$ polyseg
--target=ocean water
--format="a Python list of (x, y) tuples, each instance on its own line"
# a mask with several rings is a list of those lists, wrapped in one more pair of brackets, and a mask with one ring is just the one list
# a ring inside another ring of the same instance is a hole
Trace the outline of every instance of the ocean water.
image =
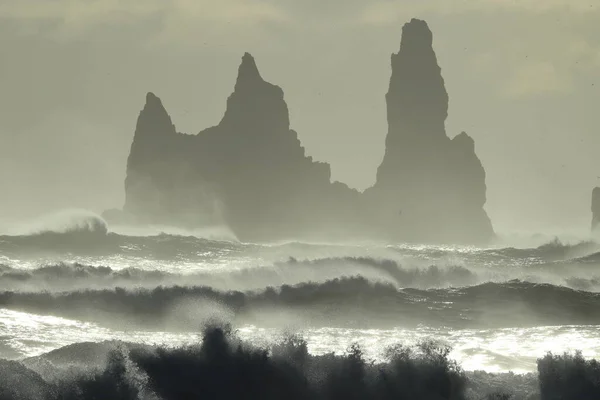
[(118, 341), (174, 346), (197, 343), (204, 324), (216, 321), (229, 323), (240, 338), (264, 348), (292, 332), (305, 338), (310, 354), (343, 353), (354, 343), (360, 344), (367, 359), (381, 360), (386, 350), (397, 343), (412, 345), (431, 339), (451, 346), (450, 356), (468, 371), (529, 373), (537, 370), (536, 360), (549, 352), (557, 354), (579, 350), (585, 358), (600, 358), (600, 245), (592, 241), (564, 244), (557, 240), (533, 247), (449, 247), (400, 244), (330, 244), (284, 243), (269, 245), (241, 243), (232, 238), (209, 239), (191, 235), (116, 233), (92, 216), (67, 228), (0, 236), (0, 358), (16, 361), (38, 356), (74, 343)]

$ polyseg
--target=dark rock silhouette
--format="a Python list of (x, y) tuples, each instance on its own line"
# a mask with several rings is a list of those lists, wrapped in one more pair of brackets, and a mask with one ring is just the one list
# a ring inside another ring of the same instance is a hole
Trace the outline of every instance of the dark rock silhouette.
[[(378, 218), (381, 222), (390, 221), (388, 229), (401, 239), (423, 241), (462, 242), (488, 241), (494, 235), (491, 223), (483, 207), (486, 201), (485, 171), (475, 153), (473, 140), (463, 132), (451, 140), (446, 134), (445, 128), (448, 106), (448, 96), (432, 45), (432, 34), (425, 22), (414, 19), (403, 27), (400, 51), (391, 57), (392, 75), (386, 99), (389, 130), (386, 139), (386, 150), (382, 163), (378, 169), (376, 184), (369, 191), (379, 213)], [(402, 209), (401, 224), (404, 229), (398, 229), (388, 216), (398, 209)]]
[(247, 53), (243, 56), (234, 90), (228, 99), (226, 111), (220, 123), (195, 135), (178, 133), (162, 103), (154, 94), (148, 93), (145, 106), (139, 116), (127, 166), (126, 201), (122, 215), (113, 210), (104, 216), (112, 222), (118, 219), (193, 228), (225, 224), (243, 241), (299, 240), (365, 238), (433, 242), (468, 243), (486, 241), (494, 235), (491, 224), (483, 208), (486, 199), (485, 172), (475, 153), (473, 140), (464, 132), (451, 140), (445, 134), (444, 122), (447, 116), (448, 98), (432, 46), (432, 34), (424, 21), (414, 20), (404, 26), (400, 53), (392, 56), (392, 76), (387, 97), (389, 130), (386, 141), (386, 154), (378, 171), (376, 184), (363, 195), (339, 182), (331, 183), (330, 166), (306, 155), (295, 131), (290, 129), (288, 108), (281, 88), (263, 80), (252, 56)]
[(209, 225), (226, 224), (243, 240), (263, 241), (276, 239), (309, 238), (320, 232), (340, 235), (349, 229), (358, 230), (354, 222), (360, 214), (358, 209), (359, 193), (340, 183), (332, 183), (329, 164), (317, 162), (306, 156), (295, 131), (290, 130), (288, 111), (281, 88), (263, 80), (251, 55), (246, 53), (243, 57), (234, 91), (227, 101), (227, 109), (219, 125), (207, 129), (194, 136), (178, 134), (160, 100), (150, 92), (147, 96), (146, 104), (139, 117), (127, 167), (125, 212), (136, 216), (140, 222), (161, 223), (189, 228)]
[(592, 192), (592, 203), (591, 201), (592, 220), (591, 227), (592, 231), (597, 231), (600, 223), (600, 187), (595, 187)]

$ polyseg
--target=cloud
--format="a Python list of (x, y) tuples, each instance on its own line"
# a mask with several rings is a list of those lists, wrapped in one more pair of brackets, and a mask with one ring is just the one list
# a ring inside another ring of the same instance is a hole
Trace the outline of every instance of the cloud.
[(143, 2), (139, 2), (128, 0), (54, 0), (50, 1), (34, 0), (20, 0), (16, 2), (8, 0), (4, 0), (0, 2), (0, 18), (7, 19), (13, 19), (22, 21), (27, 20), (39, 21), (40, 20), (59, 20), (65, 23), (77, 22), (82, 21), (89, 22), (114, 19), (120, 14), (126, 14), (133, 17), (146, 15), (157, 11), (160, 7), (160, 3), (154, 0), (150, 0)]
[(328, 0), (316, 1), (306, 0), (299, 2), (288, 0), (260, 0), (254, 1), (240, 0), (108, 0), (0, 0), (0, 18), (24, 20), (42, 20), (53, 19), (71, 23), (118, 20), (124, 16), (132, 18), (145, 16), (159, 12), (170, 12), (204, 20), (235, 22), (279, 21), (291, 19), (291, 15), (296, 15), (302, 19), (311, 15), (317, 20), (321, 14), (331, 23), (331, 17), (355, 14), (355, 21), (370, 22), (390, 22), (400, 16), (425, 12), (434, 12), (443, 14), (482, 11), (517, 10), (537, 13), (558, 10), (569, 12), (582, 12), (599, 11), (600, 5), (599, 0), (376, 0), (368, 2), (345, 0)]
[[(541, 95), (560, 95), (574, 90), (576, 86), (598, 74), (600, 63), (600, 40), (598, 40), (596, 21), (599, 12), (565, 15), (557, 9), (554, 13), (541, 14), (511, 13), (484, 16), (476, 13), (472, 18), (479, 18), (478, 24), (483, 28), (480, 32), (482, 42), (478, 52), (473, 52), (468, 63), (474, 78), (479, 79), (489, 85), (495, 86), (496, 93), (504, 97), (529, 97)], [(508, 35), (502, 25), (511, 29)]]
[(399, 20), (404, 19), (409, 15), (417, 15), (428, 8), (427, 6), (419, 4), (408, 4), (403, 6), (395, 1), (391, 0), (382, 2), (380, 1), (371, 3), (365, 7), (357, 17), (357, 22), (369, 25), (382, 25), (395, 23)]
[(489, 13), (504, 11), (515, 11), (533, 13), (537, 14), (558, 11), (565, 13), (584, 13), (600, 11), (600, 2), (596, 0), (425, 0), (417, 1), (395, 0), (378, 0), (367, 3), (357, 16), (357, 22), (368, 24), (386, 24), (395, 23), (399, 20), (405, 19), (407, 15), (419, 15), (424, 13), (447, 14), (457, 14), (470, 12)]
[(32, 19), (36, 20), (45, 19), (59, 19), (66, 22), (83, 19), (87, 21), (98, 20), (110, 20), (121, 14), (136, 17), (149, 15), (160, 11), (171, 10), (175, 12), (185, 14), (205, 20), (219, 20), (224, 21), (268, 19), (278, 19), (282, 17), (282, 13), (273, 5), (265, 1), (252, 2), (241, 0), (223, 0), (219, 1), (207, 0), (171, 0), (167, 2), (159, 0), (23, 0), (16, 1), (3, 0), (0, 3), (0, 17), (14, 19)]
[(286, 21), (288, 17), (284, 11), (273, 4), (263, 1), (229, 0), (113, 0), (26, 0), (13, 1), (8, 0), (0, 0), (0, 20), (11, 20), (26, 24), (36, 24), (52, 22), (61, 35), (80, 34), (98, 25), (131, 23), (157, 16), (164, 18), (168, 27), (185, 28), (185, 24), (253, 24), (269, 21)]
[(159, 41), (166, 43), (192, 37), (196, 37), (196, 33), (201, 32), (205, 35), (204, 40), (213, 35), (219, 36), (221, 41), (227, 38), (238, 42), (243, 40), (245, 36), (249, 36), (260, 33), (262, 25), (290, 23), (291, 18), (284, 9), (264, 1), (230, 0), (173, 0), (163, 12), (163, 29), (160, 34)]
[(191, 18), (203, 20), (210, 20), (219, 22), (254, 23), (264, 21), (275, 21), (282, 22), (288, 20), (288, 15), (284, 10), (270, 3), (263, 1), (231, 0), (172, 0), (171, 5), (172, 12)]
[[(563, 93), (573, 84), (575, 74), (595, 72), (600, 64), (600, 43), (592, 43), (597, 27), (584, 32), (581, 27), (600, 15), (600, 0), (374, 0), (367, 2), (356, 0), (60, 0), (0, 0), (0, 20), (13, 20), (21, 31), (39, 33), (39, 26), (46, 27), (44, 34), (64, 40), (84, 40), (87, 32), (96, 31), (103, 40), (112, 32), (106, 26), (128, 27), (138, 23), (143, 28), (135, 36), (138, 46), (152, 47), (158, 44), (188, 50), (190, 45), (197, 46), (198, 42), (234, 48), (253, 48), (269, 40), (271, 47), (291, 42), (304, 43), (322, 39), (324, 35), (346, 38), (356, 34), (362, 29), (382, 28), (391, 31), (414, 16), (437, 22), (440, 26), (454, 24), (453, 30), (460, 32), (461, 21), (468, 21), (464, 26), (471, 26), (475, 23), (488, 32), (480, 32), (486, 43), (476, 52), (471, 53), (472, 67), (488, 84), (493, 76), (499, 94), (512, 97), (546, 93)], [(114, 32), (113, 40), (124, 33)]]
[[(528, 47), (515, 42), (511, 44), (505, 44), (476, 55), (472, 58), (470, 63), (473, 70), (481, 79), (496, 87), (496, 92), (503, 97), (518, 98), (565, 93), (573, 89), (573, 72), (571, 66), (573, 57), (565, 58), (567, 51), (561, 52), (559, 57), (547, 52), (532, 51), (527, 52)], [(491, 81), (490, 77), (495, 77)], [(560, 46), (564, 48), (568, 46)]]
[(261, 24), (278, 23), (293, 27), (313, 28), (317, 31), (347, 28), (354, 25), (392, 25), (415, 16), (430, 15), (443, 15), (467, 13), (493, 13), (507, 10), (520, 12), (537, 13), (557, 12), (564, 13), (584, 13), (600, 10), (600, 0), (375, 0), (367, 2), (354, 0), (144, 0), (0, 0), (0, 19), (17, 21), (21, 24), (35, 24), (52, 22), (63, 36), (78, 35), (99, 25), (122, 23), (133, 23), (151, 17), (160, 17), (164, 22), (162, 26), (168, 37), (177, 36), (178, 32), (199, 32), (192, 25), (210, 24), (215, 30), (226, 29), (234, 30), (240, 27), (260, 28)]
[(568, 75), (560, 73), (555, 65), (549, 62), (538, 61), (524, 63), (514, 70), (512, 75), (501, 91), (507, 96), (512, 97), (521, 97), (535, 95), (566, 92), (572, 89), (572, 83)]
[(597, 0), (452, 0), (448, 3), (455, 3), (457, 8), (466, 7), (472, 10), (477, 9), (489, 8), (497, 10), (500, 9), (518, 9), (537, 13), (560, 9), (560, 10), (581, 13), (590, 11), (590, 9), (598, 9), (600, 5)]

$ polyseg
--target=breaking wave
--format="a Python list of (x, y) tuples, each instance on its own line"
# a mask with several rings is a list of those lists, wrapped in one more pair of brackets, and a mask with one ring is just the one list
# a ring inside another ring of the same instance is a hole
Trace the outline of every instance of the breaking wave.
[(152, 289), (127, 290), (122, 288), (102, 290), (87, 290), (56, 293), (38, 292), (32, 293), (0, 292), (0, 307), (27, 312), (53, 315), (115, 326), (131, 326), (169, 331), (196, 329), (205, 318), (222, 317), (238, 326), (246, 324), (265, 326), (272, 320), (276, 327), (283, 321), (295, 321), (306, 326), (369, 327), (375, 328), (414, 327), (421, 324), (459, 328), (527, 327), (547, 325), (577, 325), (600, 324), (600, 295), (547, 284), (535, 284), (516, 280), (504, 283), (489, 283), (461, 288), (439, 289), (399, 289), (390, 283), (375, 283), (361, 277), (352, 277), (331, 280), (323, 283), (306, 283), (273, 287), (255, 291), (220, 291), (210, 287), (192, 286), (159, 287)]
[(66, 210), (51, 214), (46, 215), (33, 222), (23, 224), (12, 234), (15, 236), (26, 237), (24, 236), (36, 237), (54, 234), (58, 235), (63, 234), (68, 235), (83, 234), (106, 235), (108, 232), (108, 225), (100, 216), (91, 212), (84, 210)]
[(487, 250), (491, 253), (496, 253), (508, 257), (538, 257), (544, 259), (560, 259), (564, 260), (569, 259), (583, 257), (587, 255), (592, 254), (600, 249), (600, 245), (593, 241), (583, 241), (571, 244), (566, 244), (557, 238), (539, 246), (534, 248), (529, 248), (523, 249), (511, 247), (498, 250)]
[[(66, 291), (90, 289), (127, 288), (152, 288), (158, 286), (208, 286), (220, 290), (241, 290), (262, 289), (268, 286), (294, 285), (309, 282), (317, 283), (338, 278), (359, 276), (373, 282), (387, 283), (397, 287), (424, 289), (461, 287), (492, 282), (500, 283), (516, 279), (533, 283), (545, 283), (590, 291), (600, 291), (600, 275), (596, 270), (596, 263), (584, 263), (574, 259), (567, 264), (560, 262), (542, 263), (523, 268), (500, 264), (491, 268), (487, 266), (443, 264), (439, 266), (434, 264), (423, 266), (405, 266), (396, 260), (371, 257), (331, 257), (301, 260), (291, 257), (286, 261), (276, 261), (262, 265), (248, 265), (237, 268), (215, 268), (211, 270), (179, 272), (172, 269), (166, 260), (164, 266), (160, 260), (152, 262), (149, 267), (128, 267), (112, 268), (108, 266), (96, 266), (75, 262), (70, 263), (58, 262), (31, 268), (24, 268), (14, 265), (0, 265), (0, 290), (27, 291)], [(164, 249), (159, 252), (161, 257), (167, 259), (174, 254), (169, 252), (171, 236), (162, 239)], [(211, 245), (223, 251), (220, 243), (206, 243), (204, 253), (216, 251)], [(158, 255), (155, 248), (152, 253)], [(184, 242), (182, 237), (178, 242)]]
[(181, 273), (170, 272), (166, 269), (160, 270), (152, 270), (136, 268), (113, 269), (106, 266), (94, 266), (77, 263), (63, 263), (48, 265), (33, 269), (23, 269), (0, 264), (0, 290), (27, 291), (45, 290), (50, 291), (61, 291), (78, 289), (107, 288), (121, 287), (126, 288), (146, 288), (158, 286), (188, 285), (202, 285), (220, 289), (258, 289), (286, 284), (297, 284), (305, 282), (322, 282), (339, 277), (361, 276), (371, 281), (389, 283), (397, 286), (426, 288), (437, 287), (462, 286), (476, 283), (477, 275), (461, 266), (416, 268), (404, 268), (394, 261), (385, 259), (344, 257), (301, 261), (291, 258), (286, 262), (276, 262), (272, 265), (231, 270), (207, 272)]
[(24, 253), (34, 256), (40, 252), (48, 252), (63, 253), (76, 249), (83, 252), (94, 253), (107, 245), (108, 227), (106, 223), (101, 217), (86, 211), (73, 210), (61, 212), (44, 217), (32, 224), (27, 224), (18, 228), (20, 234), (0, 236), (0, 249), (9, 254), (13, 251)]
[[(361, 265), (374, 264), (367, 259), (389, 259), (397, 262), (408, 257), (419, 259), (432, 265), (442, 266), (436, 260), (461, 260), (454, 263), (457, 267), (465, 267), (472, 270), (470, 263), (480, 266), (493, 264), (502, 267), (510, 265), (537, 264), (565, 261), (582, 264), (600, 262), (600, 245), (595, 242), (585, 242), (566, 244), (556, 239), (536, 248), (499, 248), (479, 249), (464, 247), (451, 247), (372, 244), (368, 246), (357, 245), (290, 243), (275, 245), (264, 245), (241, 243), (234, 238), (205, 232), (205, 237), (183, 232), (147, 232), (143, 235), (136, 231), (137, 237), (111, 231), (104, 220), (95, 214), (83, 211), (70, 211), (56, 214), (38, 221), (36, 225), (21, 229), (22, 233), (0, 236), (0, 253), (19, 259), (34, 258), (45, 255), (114, 256), (131, 256), (161, 261), (186, 260), (192, 262), (202, 259), (236, 253), (256, 258), (266, 254), (272, 256), (274, 261), (290, 257), (303, 260), (362, 258)], [(386, 266), (381, 262), (380, 269)], [(451, 280), (450, 284), (460, 283)]]

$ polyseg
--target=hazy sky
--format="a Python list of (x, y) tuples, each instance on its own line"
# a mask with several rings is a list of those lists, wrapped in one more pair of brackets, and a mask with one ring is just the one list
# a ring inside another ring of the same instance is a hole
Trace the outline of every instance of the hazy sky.
[(434, 33), (434, 45), (450, 97), (448, 133), (451, 137), (464, 130), (475, 138), (477, 152), (487, 172), (488, 211), (497, 230), (588, 229), (590, 220), (591, 189), (600, 181), (600, 0), (96, 0), (0, 0), (0, 217), (22, 217), (56, 209), (73, 207), (97, 210), (122, 206), (125, 163), (138, 113), (149, 90), (161, 97), (179, 131), (193, 133), (220, 122), (227, 96), (231, 93), (242, 54), (247, 50), (255, 56), (264, 79), (283, 87), (292, 123), (309, 155), (332, 164), (333, 177), (361, 190), (372, 184), (382, 156), (386, 131), (385, 98), (390, 75), (390, 53), (398, 51), (402, 25), (413, 17), (425, 19)]

